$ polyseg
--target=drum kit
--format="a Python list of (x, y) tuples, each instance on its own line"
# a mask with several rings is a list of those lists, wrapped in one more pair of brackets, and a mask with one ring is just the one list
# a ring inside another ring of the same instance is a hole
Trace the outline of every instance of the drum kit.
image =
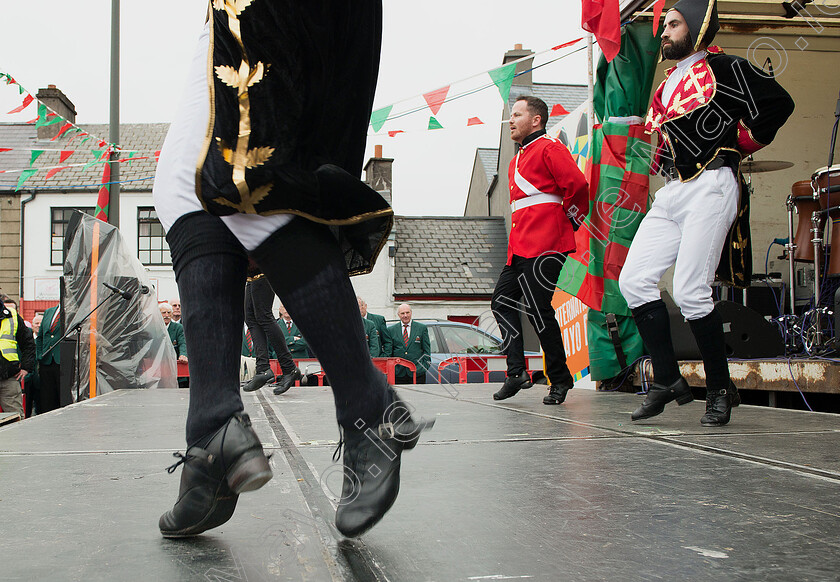
[[(826, 289), (833, 289), (840, 285), (840, 164), (815, 170), (810, 179), (795, 182), (786, 200), (788, 215), (788, 241), (785, 247), (789, 269), (790, 314), (780, 316), (775, 322), (782, 328), (788, 353), (804, 352), (813, 355), (832, 350), (835, 339), (831, 329), (831, 318), (833, 314), (833, 297), (820, 297)], [(813, 300), (809, 308), (800, 315), (795, 314), (794, 272), (796, 263), (814, 264)], [(758, 162), (745, 160), (742, 164), (742, 171), (763, 172), (787, 168), (794, 165), (788, 162)], [(826, 226), (829, 218), (831, 222), (830, 235), (826, 242)]]

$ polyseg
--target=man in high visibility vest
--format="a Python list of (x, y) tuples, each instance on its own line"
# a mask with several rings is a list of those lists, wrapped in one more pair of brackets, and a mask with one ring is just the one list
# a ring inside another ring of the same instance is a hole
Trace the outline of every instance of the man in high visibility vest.
[(23, 419), (24, 413), (21, 384), (22, 380), (29, 372), (35, 368), (35, 343), (32, 333), (16, 310), (14, 301), (7, 296), (0, 294), (0, 300), (3, 304), (0, 314), (0, 408), (5, 412), (17, 412)]

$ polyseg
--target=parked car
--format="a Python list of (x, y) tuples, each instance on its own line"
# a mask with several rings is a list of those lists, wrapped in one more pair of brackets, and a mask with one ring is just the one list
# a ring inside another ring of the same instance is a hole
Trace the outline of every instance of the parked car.
[[(431, 361), (426, 377), (426, 383), (439, 383), (438, 366), (444, 361), (455, 356), (468, 355), (501, 355), (502, 340), (477, 326), (459, 322), (434, 320), (417, 320), (428, 327), (431, 347)], [(459, 383), (458, 367), (453, 365), (445, 368), (442, 374), (444, 383)], [(467, 382), (484, 382), (484, 372), (474, 371), (467, 373)], [(503, 382), (505, 378), (505, 371), (490, 371), (489, 382)], [(533, 374), (534, 382), (545, 383), (543, 371), (538, 371)], [(539, 352), (526, 351), (526, 356), (540, 356)]]

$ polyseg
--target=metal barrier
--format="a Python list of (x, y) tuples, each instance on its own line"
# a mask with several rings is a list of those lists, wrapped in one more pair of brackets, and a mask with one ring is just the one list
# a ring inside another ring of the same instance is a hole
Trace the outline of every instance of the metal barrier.
[[(438, 367), (438, 377), (440, 382), (443, 371), (450, 366), (458, 366), (458, 383), (468, 383), (468, 372), (478, 372), (483, 373), (483, 382), (488, 384), (490, 372), (506, 372), (507, 368), (505, 355), (459, 355), (447, 359), (441, 362)], [(542, 355), (525, 357), (527, 370), (532, 377), (534, 372), (543, 371), (544, 367)]]

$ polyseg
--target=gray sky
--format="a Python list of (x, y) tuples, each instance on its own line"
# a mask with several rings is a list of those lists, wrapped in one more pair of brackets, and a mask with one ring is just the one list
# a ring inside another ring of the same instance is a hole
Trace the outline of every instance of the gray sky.
[[(375, 108), (415, 97), (396, 108), (424, 103), (420, 95), (501, 65), (502, 54), (517, 43), (538, 52), (582, 35), (579, 0), (532, 0), (528, 2), (500, 2), (493, 0), (425, 0), (421, 3), (404, 0), (384, 0), (384, 31), (381, 66)], [(63, 0), (32, 0), (3, 4), (4, 33), (0, 36), (0, 70), (11, 74), (32, 94), (48, 84), (56, 84), (76, 104), (78, 124), (108, 122), (109, 100), (110, 0), (86, 0), (82, 3)], [(462, 215), (476, 147), (498, 147), (502, 102), (495, 86), (444, 105), (436, 117), (446, 129), (427, 132), (429, 109), (387, 123), (380, 133), (368, 138), (368, 155), (372, 155), (374, 143), (383, 145), (385, 156), (394, 158), (394, 209), (400, 215)], [(155, 4), (133, 0), (123, 0), (121, 7), (121, 122), (171, 122), (184, 84), (182, 80), (204, 20), (207, 0), (177, 0)], [(584, 51), (533, 72), (536, 82), (586, 83), (586, 60)], [(0, 122), (13, 120), (4, 113), (21, 102), (16, 93), (0, 83)], [(450, 95), (490, 81), (486, 76), (453, 85)], [(467, 117), (479, 116), (486, 125), (466, 127)], [(24, 121), (35, 117), (34, 106), (15, 119)], [(386, 131), (399, 129), (407, 132), (390, 139)]]

